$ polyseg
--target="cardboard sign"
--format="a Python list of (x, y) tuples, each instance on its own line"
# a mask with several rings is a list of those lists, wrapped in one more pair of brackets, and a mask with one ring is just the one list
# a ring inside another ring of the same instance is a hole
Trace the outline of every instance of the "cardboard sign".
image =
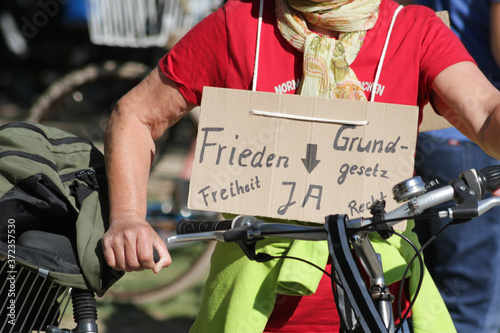
[(260, 92), (214, 88), (204, 88), (195, 156), (189, 194), (189, 208), (194, 209), (323, 223), (326, 216), (332, 214), (347, 214), (352, 217), (369, 216), (369, 208), (376, 199), (385, 199), (388, 203), (388, 208), (396, 206), (392, 197), (392, 187), (399, 182), (412, 177), (417, 130), (418, 108), (393, 104), (373, 103)]
[(437, 114), (429, 102), (425, 106), (423, 110), (423, 115), (422, 122), (419, 127), (419, 132), (423, 132), (442, 129), (448, 128), (452, 126), (445, 118)]

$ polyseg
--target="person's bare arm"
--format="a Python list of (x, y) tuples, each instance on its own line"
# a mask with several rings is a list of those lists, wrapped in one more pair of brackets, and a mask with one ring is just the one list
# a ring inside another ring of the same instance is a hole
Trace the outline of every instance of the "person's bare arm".
[(469, 62), (462, 62), (453, 65), (442, 71), (435, 79), (433, 85), (433, 90), (432, 101), (438, 112), (459, 130), (473, 141), (482, 147), (483, 150), (495, 158), (500, 159), (500, 92), (496, 89), (473, 63)]
[[(431, 97), (434, 106), (438, 112), (460, 131), (477, 144), (487, 153), (496, 159), (500, 159), (500, 93), (472, 62), (462, 62), (451, 66), (441, 72), (435, 79), (433, 85), (433, 93)], [(500, 190), (494, 193), (500, 196)]]
[(491, 3), (490, 10), (490, 44), (493, 55), (496, 62), (500, 68), (500, 1), (496, 1)]
[[(105, 146), (106, 165), (108, 178), (111, 210), (110, 217), (110, 227), (103, 239), (104, 255), (109, 266), (116, 269), (129, 271), (147, 269), (153, 269), (157, 272), (171, 263), (171, 259), (164, 243), (145, 220), (147, 201), (147, 185), (150, 168), (155, 151), (154, 140), (158, 139), (166, 129), (174, 124), (193, 107), (185, 99), (178, 89), (176, 84), (164, 75), (158, 67), (137, 86), (118, 101), (111, 115), (106, 133)], [(156, 248), (161, 258), (156, 265), (153, 260), (153, 246)]]

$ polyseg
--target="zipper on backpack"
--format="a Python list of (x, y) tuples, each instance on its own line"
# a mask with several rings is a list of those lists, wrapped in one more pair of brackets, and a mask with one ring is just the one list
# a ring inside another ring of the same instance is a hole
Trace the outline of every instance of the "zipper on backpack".
[(95, 170), (93, 169), (86, 169), (88, 170), (83, 170), (79, 171), (76, 175), (76, 178), (84, 182), (90, 187), (95, 190), (98, 191), (100, 187), (97, 179), (97, 175)]

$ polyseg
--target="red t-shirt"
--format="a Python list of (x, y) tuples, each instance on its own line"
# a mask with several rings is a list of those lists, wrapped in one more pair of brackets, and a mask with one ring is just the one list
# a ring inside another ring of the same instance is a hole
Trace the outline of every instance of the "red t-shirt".
[[(309, 333), (332, 332), (339, 332), (341, 327), (340, 320), (335, 303), (332, 289), (331, 280), (327, 275), (323, 275), (315, 294), (308, 296), (294, 296), (278, 295), (274, 309), (265, 328), (264, 333), (280, 332), (283, 333)], [(395, 319), (395, 324), (398, 325), (400, 321), (398, 317), (399, 303), (401, 306), (402, 314), (405, 314), (410, 304), (410, 302), (407, 291), (407, 284), (400, 303), (398, 297), (401, 281), (389, 285), (389, 291), (395, 296), (395, 300), (392, 304), (393, 312)], [(331, 264), (327, 264), (326, 271), (331, 272)], [(369, 282), (366, 277), (366, 282)]]
[[(175, 81), (188, 101), (194, 104), (200, 105), (203, 86), (209, 86), (251, 90), (255, 55), (259, 1), (243, 0), (229, 0), (225, 5), (191, 30), (160, 62), (160, 67), (166, 75)], [(403, 8), (399, 14), (392, 32), (380, 77), (375, 101), (380, 102), (424, 106), (428, 101), (433, 80), (444, 69), (455, 63), (463, 61), (473, 61), (459, 40), (430, 9), (422, 6), (411, 5)], [(265, 0), (264, 6), (257, 87), (258, 91), (295, 94), (302, 73), (302, 54), (283, 39), (275, 23), (274, 0)], [(369, 100), (376, 71), (394, 11), (399, 6), (396, 2), (389, 0), (382, 0), (378, 20), (374, 27), (368, 31), (362, 47), (351, 66), (360, 81)]]

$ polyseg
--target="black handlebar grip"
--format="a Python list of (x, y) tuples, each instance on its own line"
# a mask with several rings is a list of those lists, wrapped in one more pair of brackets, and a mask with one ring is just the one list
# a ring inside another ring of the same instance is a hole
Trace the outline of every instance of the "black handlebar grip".
[(493, 191), (500, 188), (500, 165), (496, 166), (490, 166), (478, 171), (478, 175), (479, 181), (484, 192), (489, 191)]
[(177, 235), (184, 234), (213, 231), (220, 230), (227, 230), (231, 228), (232, 220), (211, 220), (205, 221), (195, 220), (197, 221), (189, 220), (183, 220), (178, 222), (176, 227), (176, 231)]
[(157, 249), (153, 247), (153, 259), (155, 263), (156, 263), (160, 261), (160, 256), (157, 250), (155, 250)]

